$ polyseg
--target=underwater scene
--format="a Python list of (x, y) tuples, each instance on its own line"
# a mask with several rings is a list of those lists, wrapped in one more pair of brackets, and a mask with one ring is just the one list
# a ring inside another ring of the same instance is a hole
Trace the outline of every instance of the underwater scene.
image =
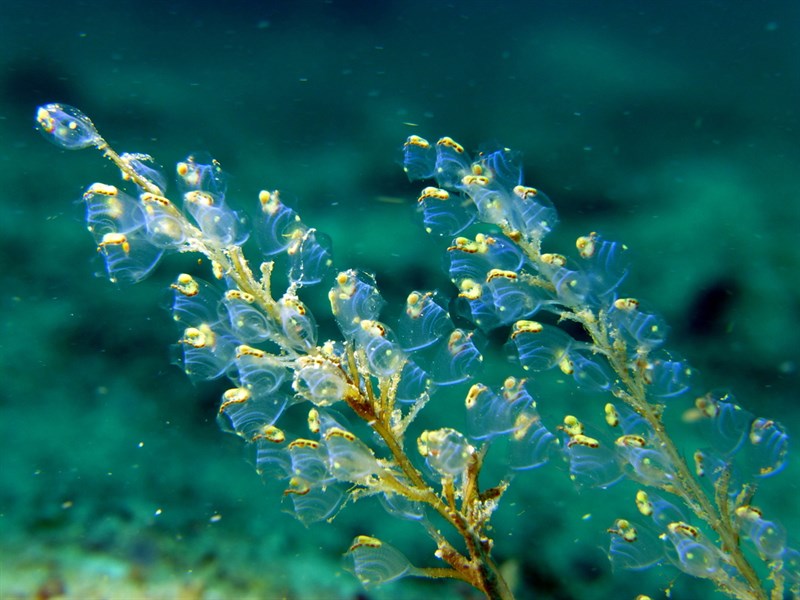
[(4, 2), (0, 8), (0, 303), (0, 600), (180, 599), (184, 600), (498, 598), (570, 600), (731, 598), (761, 600), (800, 597), (800, 334), (800, 195), (800, 2), (497, 1), (86, 2)]

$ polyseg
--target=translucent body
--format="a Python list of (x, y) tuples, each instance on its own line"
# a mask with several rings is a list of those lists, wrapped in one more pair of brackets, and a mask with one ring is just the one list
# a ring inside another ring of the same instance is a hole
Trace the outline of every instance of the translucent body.
[(113, 186), (94, 184), (88, 188), (83, 197), (85, 203), (87, 227), (94, 237), (105, 263), (109, 279), (114, 282), (127, 283), (135, 283), (147, 277), (157, 265), (163, 254), (163, 249), (152, 244), (150, 240), (151, 235), (146, 225), (146, 213), (141, 203)]
[(345, 380), (342, 369), (330, 361), (320, 359), (314, 360), (302, 361), (294, 374), (293, 388), (300, 396), (318, 406), (329, 406), (344, 399), (347, 393), (349, 384)]
[(38, 107), (36, 115), (37, 129), (42, 133), (44, 137), (56, 145), (66, 149), (75, 150), (97, 145), (103, 141), (89, 117), (74, 107), (65, 104), (53, 103)]
[(330, 240), (327, 236), (305, 225), (295, 211), (281, 202), (278, 192), (271, 192), (262, 191), (259, 196), (261, 204), (261, 214), (254, 224), (255, 235), (263, 254), (267, 257), (283, 254), (287, 259), (287, 275), (290, 281), (298, 286), (313, 285), (322, 281), (332, 266), (333, 262)]
[(741, 506), (735, 512), (740, 530), (750, 541), (758, 551), (760, 555), (770, 559), (780, 559), (786, 550), (787, 534), (782, 525), (773, 521), (764, 518), (760, 510), (750, 506)]
[(442, 476), (446, 478), (458, 479), (462, 477), (474, 453), (474, 449), (463, 434), (451, 428), (443, 428), (436, 430), (423, 432), (418, 440), (418, 446), (420, 453), (424, 456), (429, 467)]
[(173, 318), (183, 328), (183, 335), (176, 348), (176, 361), (193, 381), (215, 379), (224, 373), (235, 359), (240, 342), (230, 334), (219, 313), (220, 293), (218, 289), (206, 282), (181, 275), (173, 286), (174, 298), (172, 310)]
[(375, 538), (364, 536), (357, 536), (345, 556), (345, 568), (354, 574), (365, 587), (370, 587), (398, 579), (402, 577), (416, 574), (416, 571), (406, 557), (395, 548)]
[(405, 308), (398, 321), (396, 328), (398, 339), (403, 349), (408, 352), (418, 351), (432, 345), (443, 335), (454, 328), (446, 310), (436, 302), (432, 294), (414, 291), (408, 297)]
[(724, 557), (721, 551), (701, 532), (688, 533), (673, 523), (668, 526), (665, 536), (665, 543), (667, 547), (667, 555), (674, 564), (683, 571), (696, 577), (705, 578), (712, 577), (717, 570), (721, 568), (724, 563)]

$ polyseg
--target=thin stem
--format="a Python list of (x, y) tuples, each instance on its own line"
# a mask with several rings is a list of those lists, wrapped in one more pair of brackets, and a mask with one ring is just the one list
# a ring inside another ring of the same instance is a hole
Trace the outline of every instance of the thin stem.
[[(749, 587), (749, 596), (758, 600), (767, 600), (767, 595), (756, 572), (743, 553), (738, 542), (738, 535), (731, 525), (727, 507), (721, 503), (718, 511), (693, 475), (688, 465), (675, 446), (662, 421), (660, 408), (649, 402), (642, 378), (632, 376), (625, 353), (617, 350), (611, 342), (602, 315), (586, 315), (581, 307), (567, 306), (569, 312), (567, 317), (580, 323), (598, 348), (605, 356), (627, 391), (622, 397), (641, 416), (647, 421), (654, 431), (661, 449), (665, 452), (675, 471), (677, 485), (674, 492), (681, 497), (697, 516), (716, 532), (733, 565)], [(539, 245), (513, 235), (508, 226), (500, 226), (503, 233), (513, 240), (534, 265), (540, 266), (542, 262)], [(730, 589), (737, 586), (723, 571), (717, 582), (723, 590), (741, 597), (742, 590)]]
[(593, 341), (603, 351), (617, 375), (628, 391), (625, 398), (634, 410), (648, 422), (656, 436), (661, 450), (666, 453), (670, 463), (675, 470), (677, 487), (675, 491), (701, 520), (705, 521), (718, 535), (734, 566), (751, 589), (754, 599), (766, 600), (767, 595), (756, 572), (743, 553), (738, 542), (738, 536), (731, 526), (730, 519), (723, 516), (727, 513), (727, 507), (717, 509), (693, 475), (687, 463), (675, 446), (664, 425), (661, 416), (661, 411), (648, 401), (644, 383), (641, 377), (632, 377), (625, 355), (613, 348), (608, 339), (591, 319), (580, 319)]
[(151, 181), (141, 175), (133, 169), (130, 166), (117, 152), (113, 150), (103, 138), (99, 138), (95, 145), (98, 150), (100, 151), (118, 167), (127, 178), (146, 191), (157, 196), (163, 196), (163, 191)]
[(456, 569), (448, 568), (417, 568), (417, 571), (422, 575), (429, 578), (446, 578), (457, 579), (471, 584), (470, 578)]
[[(477, 533), (473, 529), (466, 518), (456, 507), (454, 498), (449, 498), (453, 506), (449, 506), (433, 490), (409, 459), (400, 441), (391, 427), (388, 415), (380, 414), (386, 400), (386, 391), (382, 385), (380, 398), (374, 396), (369, 375), (363, 377), (364, 392), (361, 385), (362, 380), (353, 346), (349, 344), (347, 350), (348, 378), (355, 389), (359, 390), (358, 396), (347, 400), (348, 404), (380, 437), (386, 445), (397, 466), (411, 485), (404, 495), (429, 505), (459, 532), (471, 554), (469, 561), (454, 549), (443, 537), (437, 536), (439, 547), (439, 556), (451, 565), (454, 571), (461, 574), (460, 578), (484, 592), (489, 599), (511, 600), (513, 596)], [(390, 487), (396, 489), (404, 485), (388, 472), (383, 475)]]

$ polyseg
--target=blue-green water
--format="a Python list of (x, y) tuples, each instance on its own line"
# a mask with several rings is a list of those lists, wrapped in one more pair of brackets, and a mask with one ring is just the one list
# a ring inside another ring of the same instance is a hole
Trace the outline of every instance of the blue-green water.
[[(309, 598), (352, 598), (364, 593), (338, 561), (355, 533), (379, 534), (422, 564), (435, 564), (432, 543), (408, 523), (394, 521), (371, 499), (346, 507), (333, 523), (306, 529), (287, 515), (279, 490), (262, 482), (243, 458), (239, 440), (220, 432), (214, 420), (222, 384), (192, 386), (170, 362), (169, 347), (178, 336), (164, 307), (164, 289), (189, 258), (168, 259), (145, 283), (121, 289), (93, 275), (103, 269), (82, 219), (81, 192), (92, 181), (116, 182), (116, 172), (95, 153), (58, 151), (32, 128), (35, 106), (58, 100), (82, 108), (118, 150), (151, 153), (167, 170), (192, 151), (209, 151), (232, 176), (230, 195), (239, 208), (254, 207), (259, 189), (279, 187), (309, 223), (332, 235), (337, 266), (373, 270), (386, 296), (398, 302), (411, 288), (446, 286), (440, 242), (427, 238), (413, 216), (418, 187), (405, 181), (399, 152), (407, 135), (452, 136), (471, 149), (493, 140), (524, 152), (527, 182), (549, 193), (563, 221), (549, 243), (555, 251), (568, 251), (576, 235), (595, 230), (631, 246), (634, 266), (624, 289), (648, 301), (672, 324), (671, 347), (701, 371), (704, 386), (733, 388), (744, 406), (785, 423), (794, 441), (800, 434), (798, 324), (800, 316), (800, 203), (798, 197), (800, 62), (800, 4), (778, 1), (753, 3), (710, 2), (454, 2), (140, 3), (4, 3), (0, 8), (0, 203), (0, 300), (2, 309), (0, 423), (0, 597), (100, 597)], [(517, 477), (495, 520), (497, 560), (515, 565), (521, 598), (611, 598), (658, 592), (653, 575), (612, 574), (605, 556), (606, 528), (630, 502), (631, 488), (576, 492), (561, 470), (547, 468)], [(757, 502), (792, 530), (800, 530), (797, 499), (800, 467), (794, 454), (785, 472), (764, 484)], [(459, 585), (406, 581), (365, 594), (370, 598), (465, 594)], [(568, 389), (541, 396), (540, 409), (553, 420), (569, 410), (598, 411)], [(428, 409), (427, 423), (448, 424), (463, 398), (441, 395)], [(709, 588), (680, 577), (675, 596), (708, 595)]]

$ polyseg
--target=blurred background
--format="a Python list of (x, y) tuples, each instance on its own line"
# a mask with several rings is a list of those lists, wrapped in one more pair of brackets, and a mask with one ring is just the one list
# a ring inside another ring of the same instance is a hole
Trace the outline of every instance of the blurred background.
[[(434, 140), (449, 134), (472, 151), (492, 141), (524, 152), (527, 183), (548, 192), (562, 220), (545, 247), (569, 254), (576, 236), (593, 230), (628, 243), (634, 265), (623, 291), (649, 301), (672, 324), (671, 348), (700, 371), (699, 388), (730, 388), (751, 411), (781, 421), (799, 437), (800, 205), (798, 195), (800, 68), (800, 3), (776, 0), (742, 3), (716, 1), (422, 2), (418, 0), (258, 2), (88, 1), (3, 2), (0, 8), (0, 382), (0, 598), (353, 598), (476, 597), (460, 584), (406, 580), (366, 593), (340, 566), (341, 555), (356, 533), (374, 534), (397, 546), (417, 564), (434, 565), (433, 545), (414, 524), (393, 521), (373, 499), (346, 508), (332, 523), (305, 528), (289, 516), (278, 486), (262, 481), (244, 459), (239, 439), (221, 433), (214, 419), (223, 383), (194, 386), (170, 362), (169, 346), (179, 337), (166, 310), (166, 287), (191, 257), (169, 258), (146, 282), (122, 289), (108, 282), (82, 218), (81, 193), (92, 181), (118, 183), (118, 174), (95, 152), (65, 152), (45, 142), (32, 127), (36, 105), (57, 100), (81, 108), (117, 150), (150, 153), (168, 174), (190, 152), (207, 151), (231, 174), (229, 197), (237, 208), (254, 208), (259, 189), (278, 188), (307, 222), (333, 237), (336, 265), (374, 271), (387, 299), (400, 302), (413, 287), (449, 290), (440, 257), (448, 241), (427, 238), (414, 216), (418, 185), (407, 183), (400, 164), (403, 140), (412, 133)], [(496, 553), (524, 598), (629, 598), (674, 584), (673, 597), (692, 598), (712, 590), (667, 568), (635, 574), (610, 572), (605, 528), (632, 508), (632, 485), (603, 490), (576, 490), (561, 469), (547, 467), (517, 477), (495, 520)], [(795, 454), (783, 474), (762, 483), (757, 503), (792, 531), (800, 531), (797, 503), (800, 468)], [(599, 421), (604, 400), (576, 394), (573, 387), (543, 377), (538, 407), (555, 424), (568, 409)], [(425, 424), (449, 425), (464, 401), (461, 393), (442, 392), (426, 410)], [(514, 367), (489, 360), (487, 377), (497, 379)], [(487, 487), (504, 474), (497, 463), (485, 477)], [(675, 432), (693, 452), (691, 431)], [(668, 408), (676, 422), (687, 405)]]

